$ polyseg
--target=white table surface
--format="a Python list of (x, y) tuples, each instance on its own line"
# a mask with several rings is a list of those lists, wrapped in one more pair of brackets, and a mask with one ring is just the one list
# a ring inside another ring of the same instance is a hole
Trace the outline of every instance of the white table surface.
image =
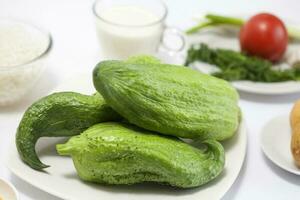
[[(19, 104), (11, 107), (0, 108), (0, 176), (9, 180), (15, 185), (19, 192), (22, 200), (36, 199), (51, 200), (59, 199), (42, 191), (28, 184), (9, 172), (4, 163), (8, 142), (14, 137), (16, 128), (24, 110), (35, 100), (45, 95), (68, 77), (83, 72), (91, 71), (94, 66), (101, 58), (99, 51), (91, 9), (92, 1), (84, 0), (0, 0), (0, 17), (11, 17), (36, 22), (49, 29), (52, 34), (54, 43), (49, 60), (49, 65), (43, 76), (30, 95)], [(281, 96), (263, 96), (241, 93), (241, 106), (248, 124), (248, 153), (242, 170), (239, 177), (228, 193), (224, 196), (223, 200), (258, 199), (300, 199), (300, 177), (291, 174), (282, 170), (266, 159), (260, 148), (259, 141), (259, 134), (264, 124), (273, 117), (289, 112), (294, 101), (300, 98), (300, 94)], [(218, 13), (229, 14), (254, 13), (260, 11), (270, 11), (280, 16), (300, 22), (300, 2), (296, 0), (276, 0), (272, 1), (264, 0), (228, 0), (224, 1), (214, 0), (166, 0), (169, 9), (168, 24), (185, 28), (192, 16), (204, 14), (209, 11)]]

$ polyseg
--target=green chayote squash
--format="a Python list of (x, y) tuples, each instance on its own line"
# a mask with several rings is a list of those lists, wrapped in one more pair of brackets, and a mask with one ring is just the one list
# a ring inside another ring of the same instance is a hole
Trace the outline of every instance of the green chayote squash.
[(92, 126), (81, 134), (73, 137), (66, 143), (57, 145), (57, 150), (60, 155), (71, 155), (76, 169), (80, 178), (86, 181), (109, 184), (131, 184), (143, 182), (157, 182), (183, 188), (187, 188), (196, 187), (206, 183), (218, 176), (224, 167), (224, 150), (222, 146), (219, 142), (212, 140), (208, 140), (203, 142), (207, 147), (204, 151), (190, 145), (174, 137), (158, 135), (137, 127), (120, 123), (107, 122)]
[(40, 162), (35, 150), (35, 144), (40, 137), (47, 137), (70, 136), (76, 135), (93, 125), (100, 122), (115, 120), (122, 118), (106, 104), (102, 96), (98, 93), (92, 96), (80, 94), (75, 92), (58, 92), (45, 97), (32, 104), (25, 112), (17, 130), (16, 139), (16, 145), (21, 159), (32, 168), (40, 170), (49, 166)]
[(131, 123), (143, 128), (165, 134), (186, 138), (194, 138), (223, 140), (231, 137), (236, 131), (238, 127), (239, 121), (238, 93), (228, 82), (196, 71), (185, 67), (159, 63), (156, 59), (136, 57), (127, 61), (104, 61), (99, 63), (95, 68), (93, 74), (94, 87), (101, 93), (107, 103), (116, 111)]

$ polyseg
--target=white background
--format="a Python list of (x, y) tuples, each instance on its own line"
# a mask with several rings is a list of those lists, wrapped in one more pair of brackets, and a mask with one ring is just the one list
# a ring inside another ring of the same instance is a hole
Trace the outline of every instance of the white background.
[[(99, 53), (91, 9), (92, 1), (85, 0), (0, 0), (0, 16), (17, 18), (38, 23), (50, 30), (54, 42), (49, 59), (49, 65), (42, 78), (38, 83), (31, 94), (19, 104), (12, 107), (0, 108), (0, 176), (10, 180), (17, 188), (21, 195), (22, 200), (32, 199), (57, 200), (57, 198), (31, 186), (13, 175), (5, 168), (4, 161), (9, 141), (14, 137), (15, 131), (22, 114), (27, 106), (33, 101), (46, 94), (68, 77), (83, 72), (89, 72), (102, 57)], [(224, 200), (241, 199), (300, 199), (300, 177), (289, 173), (282, 170), (266, 159), (259, 146), (259, 135), (264, 124), (277, 115), (288, 113), (294, 101), (300, 98), (300, 94), (281, 96), (260, 96), (241, 93), (241, 106), (248, 124), (248, 153), (242, 170), (239, 177), (229, 192), (225, 195)], [(166, 0), (169, 10), (169, 14), (167, 20), (167, 24), (186, 28), (192, 17), (210, 12), (233, 15), (247, 13), (255, 13), (261, 11), (270, 11), (280, 16), (300, 23), (300, 2), (296, 0), (229, 0), (224, 1), (216, 0)]]

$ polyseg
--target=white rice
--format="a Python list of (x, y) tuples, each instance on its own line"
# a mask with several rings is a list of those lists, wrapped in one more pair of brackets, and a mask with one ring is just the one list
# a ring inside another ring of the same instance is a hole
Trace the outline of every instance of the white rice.
[(13, 21), (5, 20), (0, 20), (0, 106), (10, 104), (20, 99), (33, 85), (39, 76), (44, 64), (42, 59), (36, 59), (46, 51), (50, 42), (49, 36), (33, 26)]

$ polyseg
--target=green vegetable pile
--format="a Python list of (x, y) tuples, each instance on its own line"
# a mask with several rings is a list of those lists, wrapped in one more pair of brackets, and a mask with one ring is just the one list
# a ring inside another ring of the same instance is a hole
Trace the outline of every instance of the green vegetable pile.
[[(57, 144), (57, 150), (60, 155), (67, 155), (71, 156), (79, 176), (82, 180), (107, 184), (133, 184), (143, 182), (156, 182), (182, 188), (188, 188), (200, 186), (212, 180), (222, 172), (225, 162), (225, 152), (219, 141), (232, 137), (237, 130), (240, 118), (240, 110), (238, 106), (238, 95), (235, 89), (226, 81), (200, 73), (186, 67), (164, 64), (155, 58), (146, 56), (132, 57), (126, 61), (102, 61), (94, 68), (93, 77), (94, 85), (98, 93), (90, 96), (72, 92), (62, 92), (49, 95), (34, 103), (25, 113), (17, 131), (16, 140), (17, 149), (22, 160), (31, 167), (40, 171), (48, 166), (40, 162), (35, 150), (35, 144), (40, 137), (72, 136), (66, 144)], [(190, 138), (202, 144), (204, 148), (196, 148), (178, 138)]]
[(296, 68), (284, 70), (276, 70), (272, 69), (272, 63), (266, 60), (255, 57), (248, 56), (242, 53), (231, 50), (225, 49), (210, 49), (207, 45), (203, 43), (199, 45), (193, 45), (189, 48), (185, 64), (186, 66), (191, 65), (194, 61), (199, 61), (207, 63), (214, 65), (220, 69), (220, 71), (212, 74), (213, 76), (230, 81), (243, 80), (248, 80), (258, 82), (279, 82), (292, 80), (299, 81), (300, 79), (300, 69)]

